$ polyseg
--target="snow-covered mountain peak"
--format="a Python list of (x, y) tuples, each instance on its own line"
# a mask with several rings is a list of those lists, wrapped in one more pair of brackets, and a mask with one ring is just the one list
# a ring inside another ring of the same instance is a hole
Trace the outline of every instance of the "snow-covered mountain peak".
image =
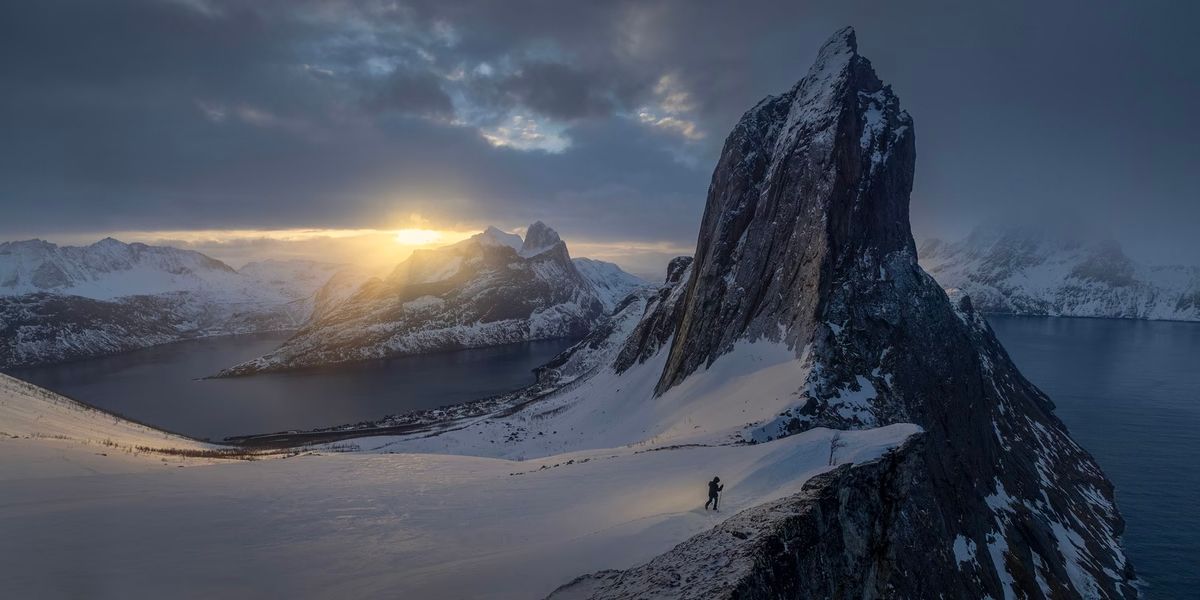
[(921, 264), (945, 288), (960, 289), (970, 295), (975, 306), (987, 313), (1185, 320), (1200, 320), (1200, 269), (1193, 267), (1143, 265), (1130, 258), (1110, 234), (1077, 228), (999, 224), (989, 223), (977, 227), (965, 238), (954, 243), (931, 238), (921, 245), (919, 256)]
[(640, 289), (647, 287), (648, 283), (640, 278), (624, 271), (617, 265), (609, 262), (586, 258), (576, 258), (571, 260), (581, 276), (591, 284), (607, 311), (611, 311), (626, 297)]
[[(924, 429), (925, 444), (913, 449), (919, 480), (932, 482), (928, 492), (901, 495), (877, 508), (889, 514), (898, 507), (925, 516), (892, 529), (886, 578), (868, 596), (933, 597), (1134, 597), (1133, 574), (1118, 543), (1122, 525), (1112, 498), (1111, 485), (1091, 458), (1071, 440), (1046, 397), (1022, 377), (969, 300), (960, 296), (955, 304), (918, 265), (907, 214), (916, 160), (912, 120), (855, 47), (852, 30), (841, 30), (825, 45), (810, 72), (789, 93), (766, 99), (742, 118), (729, 136), (713, 174), (693, 264), (681, 285), (665, 287), (647, 300), (644, 315), (617, 351), (614, 380), (604, 371), (591, 385), (572, 382), (559, 407), (554, 399), (541, 400), (538, 416), (555, 414), (559, 422), (535, 423), (539, 443), (550, 444), (574, 410), (576, 428), (629, 431), (678, 444), (699, 432), (737, 426), (741, 439), (765, 444), (812, 428), (865, 429), (912, 422)], [(908, 560), (906, 534), (928, 536), (941, 549), (964, 544), (989, 550), (967, 561), (945, 549)], [(609, 414), (631, 414), (652, 405), (655, 416), (606, 423)], [(718, 382), (737, 381), (709, 406), (714, 375)], [(594, 341), (578, 346), (576, 353), (615, 346)], [(936, 582), (903, 576), (917, 570), (932, 572)], [(652, 587), (625, 596), (654, 596)]]
[[(107, 236), (99, 240), (90, 245), (91, 248), (102, 249), (109, 249), (120, 250), (128, 248), (131, 245), (120, 241), (110, 236)], [(146, 245), (142, 244), (140, 245), (144, 246)]]
[(469, 238), (485, 246), (506, 246), (511, 248), (516, 251), (520, 250), (523, 244), (521, 236), (503, 231), (493, 226), (489, 226), (482, 232)]
[(909, 229), (907, 193), (911, 189), (915, 149), (912, 121), (890, 88), (883, 85), (867, 59), (857, 55), (853, 29), (842, 29), (825, 44), (809, 73), (787, 92), (767, 99), (745, 114), (728, 137), (713, 176), (697, 248), (689, 306), (660, 385), (664, 390), (731, 349), (738, 339), (779, 338), (800, 351), (818, 323), (813, 316), (823, 300), (811, 292), (832, 284), (835, 277), (829, 266), (854, 263), (880, 265), (901, 255), (915, 263), (915, 250)]
[(858, 50), (855, 29), (851, 26), (846, 26), (832, 34), (824, 43), (818, 52), (816, 58), (808, 71), (807, 78), (821, 77), (826, 74), (833, 74), (844, 69), (857, 54)]
[(310, 261), (265, 261), (247, 264), (238, 272), (222, 262), (195, 251), (138, 243), (126, 244), (110, 237), (83, 247), (61, 246), (38, 240), (0, 244), (0, 356), (0, 367), (37, 364), (95, 356), (198, 336), (296, 328), (310, 315), (314, 295), (341, 266)]
[(170, 247), (126, 244), (111, 237), (86, 246), (60, 246), (39, 240), (0, 244), (0, 295), (15, 295), (40, 292), (61, 293), (99, 299), (145, 294), (236, 287), (237, 277), (236, 271), (222, 262), (197, 252)]
[(557, 232), (539, 220), (529, 226), (526, 232), (526, 236), (523, 244), (520, 249), (519, 254), (524, 257), (531, 257), (546, 251), (563, 242)]

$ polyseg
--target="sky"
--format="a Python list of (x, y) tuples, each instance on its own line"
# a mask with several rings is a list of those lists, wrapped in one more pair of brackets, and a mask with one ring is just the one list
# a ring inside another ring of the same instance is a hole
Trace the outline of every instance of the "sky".
[(916, 237), (962, 237), (977, 223), (1011, 219), (1076, 219), (1113, 232), (1135, 258), (1150, 262), (1200, 264), (1200, 167), (1200, 3), (1181, 1), (1003, 2), (607, 1), (603, 2), (411, 0), (256, 0), (43, 0), (0, 4), (0, 239), (40, 238), (78, 244), (113, 234), (126, 241), (172, 242), (237, 263), (264, 255), (390, 261), (411, 244), (394, 242), (397, 229), (437, 232), (422, 244), (452, 241), (490, 224), (515, 232), (539, 218), (560, 231), (574, 253), (613, 260), (638, 273), (658, 274), (668, 258), (693, 249), (712, 169), (726, 135), (741, 114), (766, 95), (784, 91), (805, 73), (823, 39), (845, 24), (856, 27), (859, 47), (915, 119), (918, 159), (911, 214)]

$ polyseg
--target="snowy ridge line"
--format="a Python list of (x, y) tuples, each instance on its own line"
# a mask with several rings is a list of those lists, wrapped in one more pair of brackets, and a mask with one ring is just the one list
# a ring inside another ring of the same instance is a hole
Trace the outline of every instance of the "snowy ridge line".
[(436, 352), (546, 339), (581, 339), (607, 322), (608, 314), (628, 295), (646, 287), (646, 283), (608, 262), (571, 258), (566, 245), (554, 230), (539, 221), (529, 226), (526, 239), (493, 227), (453, 245), (416, 251), (385, 278), (368, 281), (333, 305), (321, 305), (307, 324), (281, 346), (267, 354), (219, 371), (217, 377), (234, 377)]
[[(875, 579), (891, 556), (876, 554), (886, 542), (881, 538), (889, 520), (905, 516), (903, 508), (878, 511), (872, 507), (886, 505), (885, 497), (925, 493), (916, 472), (920, 448), (925, 442), (923, 433), (919, 431), (875, 459), (839, 465), (808, 479), (797, 493), (739, 511), (712, 528), (687, 539), (649, 561), (624, 570), (605, 570), (583, 575), (553, 591), (546, 600), (599, 600), (653, 597), (664, 600), (705, 600), (713, 598), (779, 597), (782, 592), (791, 597), (890, 597)], [(827, 581), (839, 581), (836, 590), (826, 586)], [(822, 577), (806, 577), (808, 573), (822, 573)], [(794, 553), (791, 548), (804, 548), (804, 552)]]
[(297, 329), (311, 316), (318, 290), (343, 269), (341, 265), (298, 260), (253, 262), (238, 270), (202, 254), (175, 248), (128, 244), (109, 238), (85, 247), (62, 247), (39, 241), (0, 243), (0, 367), (30, 366), (95, 357), (199, 337)]
[(135, 459), (141, 457), (164, 461), (235, 459), (246, 460), (283, 454), (279, 452), (261, 452), (209, 443), (153, 427), (108, 411), (97, 408), (12, 377), (0, 373), (0, 438), (17, 445), (35, 441), (47, 441), (70, 447), (94, 448), (102, 457), (113, 451)]
[(969, 294), (979, 311), (992, 314), (1141, 319), (1183, 321), (1200, 321), (1200, 267), (1144, 265), (1128, 257), (1115, 239), (1104, 237), (1093, 239), (1045, 228), (991, 225), (980, 225), (961, 241), (949, 243), (936, 239), (927, 240), (919, 247), (920, 262), (946, 290), (957, 289)]

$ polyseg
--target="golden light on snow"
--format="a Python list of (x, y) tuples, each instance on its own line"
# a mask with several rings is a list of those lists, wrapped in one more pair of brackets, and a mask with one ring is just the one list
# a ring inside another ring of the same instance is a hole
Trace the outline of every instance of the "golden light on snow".
[(395, 232), (394, 239), (398, 244), (412, 246), (421, 246), (435, 243), (440, 241), (446, 236), (440, 231), (429, 229), (408, 228), (399, 230)]
[(74, 245), (87, 245), (108, 235), (127, 243), (136, 242), (198, 251), (223, 261), (236, 269), (251, 261), (269, 259), (298, 259), (354, 265), (373, 271), (387, 272), (417, 249), (430, 248), (452, 244), (481, 231), (483, 227), (440, 228), (427, 221), (410, 222), (399, 228), (323, 228), (117, 231), (51, 236), (53, 242)]

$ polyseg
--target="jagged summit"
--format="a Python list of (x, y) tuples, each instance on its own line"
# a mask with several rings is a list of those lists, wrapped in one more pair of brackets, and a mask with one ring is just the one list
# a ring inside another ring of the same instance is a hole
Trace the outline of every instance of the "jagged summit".
[[(619, 378), (590, 395), (574, 390), (576, 414), (609, 414), (612, 406), (584, 407), (605, 397), (608, 388), (636, 387), (663, 365), (642, 403), (618, 397), (622, 411), (672, 415), (678, 421), (651, 429), (642, 421), (607, 426), (616, 431), (633, 430), (681, 443), (714, 424), (700, 417), (730, 410), (733, 439), (765, 444), (818, 427), (848, 430), (911, 422), (923, 428), (922, 440), (906, 449), (902, 460), (856, 492), (853, 485), (829, 492), (830, 512), (848, 520), (805, 535), (783, 518), (765, 538), (775, 550), (737, 549), (778, 563), (748, 566), (744, 580), (716, 582), (728, 591), (701, 593), (689, 583), (664, 593), (661, 581), (692, 581), (683, 566), (695, 555), (728, 555), (744, 543), (719, 536), (697, 540), (647, 579), (633, 571), (582, 581), (575, 598), (655, 597), (782, 596), (1065, 598), (1135, 597), (1134, 574), (1119, 544), (1124, 524), (1114, 504), (1112, 486), (1091, 457), (1070, 438), (1045, 394), (1024, 379), (967, 297), (950, 298), (918, 264), (907, 213), (915, 166), (913, 122), (856, 47), (853, 30), (842, 29), (823, 46), (813, 67), (788, 93), (766, 99), (744, 115), (729, 136), (713, 175), (693, 263), (682, 285), (652, 297), (613, 365)], [(714, 379), (737, 383), (716, 399), (698, 393)], [(759, 361), (784, 365), (745, 375), (731, 369)], [(864, 491), (875, 497), (840, 505), (836, 499)], [(756, 348), (772, 348), (786, 357), (762, 358)], [(795, 570), (803, 559), (821, 568)], [(754, 386), (779, 383), (767, 393)], [(781, 518), (767, 513), (756, 522)]]
[(728, 350), (738, 338), (783, 338), (800, 350), (816, 324), (820, 292), (829, 289), (839, 269), (861, 260), (879, 266), (885, 257), (897, 251), (916, 257), (908, 222), (908, 195), (911, 189), (915, 150), (912, 122), (889, 87), (883, 85), (868, 60), (858, 55), (853, 28), (844, 28), (825, 43), (809, 73), (787, 93), (764, 100), (744, 115), (727, 139), (712, 180), (697, 245), (696, 264), (682, 322), (660, 384), (660, 392)]
[(331, 281), (328, 293), (317, 294), (323, 300), (312, 321), (274, 352), (223, 371), (222, 375), (246, 375), (266, 371), (280, 371), (390, 357), (554, 338), (581, 338), (590, 332), (623, 299), (646, 284), (612, 264), (585, 259), (572, 259), (565, 244), (554, 230), (540, 221), (530, 225), (524, 238), (493, 226), (465, 240), (439, 248), (417, 250), (385, 279), (365, 282), (359, 289), (347, 290), (344, 281)]
[(519, 254), (525, 257), (531, 257), (546, 251), (563, 242), (557, 232), (539, 220), (529, 226), (527, 230), (524, 242), (520, 249)]
[(520, 250), (523, 242), (521, 236), (511, 233), (505, 232), (494, 226), (488, 226), (484, 231), (469, 238), (476, 241), (485, 246), (505, 246), (513, 248), (515, 250)]

